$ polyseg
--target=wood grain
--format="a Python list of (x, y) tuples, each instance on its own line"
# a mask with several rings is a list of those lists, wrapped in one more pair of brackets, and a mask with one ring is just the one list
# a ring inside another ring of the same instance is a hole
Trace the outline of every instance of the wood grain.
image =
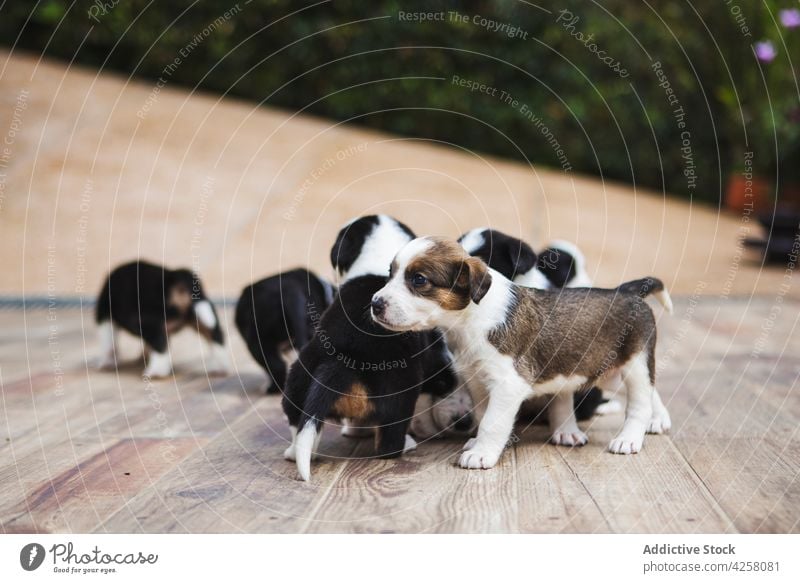
[(731, 518), (738, 531), (752, 533), (800, 533), (800, 516), (797, 511), (800, 506), (800, 439), (785, 440), (767, 436), (762, 438), (711, 438), (698, 441), (686, 438), (675, 439), (677, 447), (702, 479), (707, 488)]
[(535, 533), (610, 532), (611, 528), (590, 492), (569, 465), (566, 460), (578, 452), (568, 448), (557, 447), (546, 443), (550, 433), (545, 426), (536, 426), (531, 428), (517, 427), (520, 440), (515, 446), (519, 528), (520, 532)]
[(732, 532), (736, 529), (693, 470), (676, 449), (669, 436), (646, 436), (643, 450), (638, 454), (630, 456), (612, 455), (605, 450), (615, 431), (597, 430), (590, 433), (590, 442), (586, 446), (563, 453), (563, 458), (571, 470), (589, 492), (611, 530), (618, 533), (658, 533)]
[[(321, 502), (318, 510), (301, 529), (305, 532), (398, 533), (429, 532), (516, 532), (516, 504), (513, 493), (515, 487), (513, 454), (507, 451), (495, 469), (488, 471), (469, 471), (458, 468), (455, 464), (464, 441), (420, 443), (417, 451), (392, 460), (373, 459), (374, 450), (369, 440), (363, 440), (355, 454), (357, 458), (346, 463), (337, 482)], [(356, 506), (357, 512), (350, 511)]]
[(31, 491), (17, 508), (23, 514), (3, 521), (12, 527), (20, 520), (33, 523), (40, 530), (51, 532), (88, 532), (123, 505), (146, 485), (154, 481), (170, 467), (198, 445), (193, 439), (138, 439), (119, 441), (71, 468), (56, 475)]
[(155, 484), (142, 492), (123, 509), (96, 529), (103, 532), (295, 532), (298, 524), (314, 507), (314, 501), (325, 493), (330, 485), (338, 476), (342, 462), (340, 458), (349, 454), (355, 446), (352, 442), (328, 431), (322, 441), (322, 460), (314, 463), (312, 484), (298, 481), (295, 465), (283, 459), (282, 452), (286, 448), (289, 432), (276, 398), (265, 398), (252, 411), (233, 424), (201, 450), (187, 458)]
[[(677, 317), (661, 321), (659, 388), (673, 416), (672, 434), (647, 437), (641, 454), (625, 457), (605, 453), (605, 445), (622, 424), (622, 414), (600, 417), (582, 425), (591, 439), (586, 447), (575, 449), (548, 446), (546, 427), (516, 428), (517, 443), (505, 452), (499, 465), (491, 471), (466, 471), (454, 466), (463, 439), (423, 442), (417, 451), (396, 460), (372, 460), (372, 441), (345, 439), (329, 426), (322, 441), (323, 458), (313, 464), (311, 484), (298, 481), (294, 464), (281, 458), (289, 435), (277, 396), (264, 397), (260, 390), (264, 377), (236, 336), (229, 345), (238, 374), (222, 379), (206, 378), (202, 364), (202, 341), (189, 333), (176, 338), (172, 345), (176, 374), (149, 387), (142, 379), (136, 341), (127, 337), (122, 348), (130, 361), (115, 374), (85, 368), (95, 345), (81, 338), (92, 326), (78, 310), (59, 312), (59, 326), (69, 342), (60, 343), (61, 358), (73, 364), (56, 383), (41, 317), (28, 318), (37, 344), (25, 353), (28, 340), (11, 337), (17, 377), (3, 380), (0, 404), (0, 524), (3, 532), (581, 532), (798, 532), (798, 427), (798, 343), (792, 318), (779, 319), (767, 335), (758, 358), (749, 358), (754, 341), (773, 303), (700, 300), (687, 320), (687, 301), (676, 299)], [(21, 330), (21, 314), (5, 314), (2, 323)], [(175, 456), (164, 456), (164, 447), (175, 447)], [(226, 327), (231, 311), (223, 312)]]
[(104, 444), (95, 440), (75, 439), (63, 441), (47, 448), (33, 448), (26, 456), (15, 455), (13, 448), (3, 453), (3, 463), (0, 469), (0, 523), (4, 532), (47, 532), (43, 525), (35, 522), (28, 505), (29, 494), (55, 477), (104, 451)]

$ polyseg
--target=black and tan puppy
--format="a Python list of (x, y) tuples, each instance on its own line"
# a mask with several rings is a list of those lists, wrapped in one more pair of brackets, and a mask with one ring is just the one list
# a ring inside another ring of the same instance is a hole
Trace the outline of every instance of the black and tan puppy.
[(282, 390), (286, 378), (288, 367), (296, 359), (297, 353), (313, 335), (315, 314), (318, 319), (332, 301), (335, 290), (332, 285), (307, 269), (298, 268), (263, 279), (244, 288), (237, 303), (235, 314), (236, 326), (253, 358), (264, 368), (268, 376), (265, 388), (267, 393), (276, 393)]
[[(290, 367), (282, 404), (292, 432), (292, 443), (284, 454), (287, 459), (295, 460), (301, 479), (309, 480), (311, 459), (316, 450), (322, 423), (329, 418), (346, 421), (350, 429), (363, 429), (375, 433), (377, 456), (396, 457), (416, 446), (414, 440), (407, 434), (420, 391), (440, 397), (452, 393), (457, 384), (446, 347), (437, 333), (399, 334), (386, 330), (371, 319), (370, 310), (372, 296), (386, 283), (392, 256), (414, 237), (407, 226), (384, 214), (357, 218), (342, 228), (331, 252), (331, 260), (342, 282), (332, 304), (315, 324), (314, 337), (302, 348), (298, 360)], [(468, 409), (464, 414), (472, 425)]]
[(283, 404), (293, 435), (293, 443), (284, 455), (289, 459), (296, 459), (299, 475), (305, 480), (310, 479), (310, 461), (315, 450), (323, 421), (329, 418), (348, 421), (357, 427), (375, 427), (376, 456), (387, 458), (399, 456), (416, 446), (407, 433), (424, 377), (421, 355), (424, 350), (424, 334), (399, 334), (386, 330), (372, 320), (369, 310), (371, 298), (386, 282), (386, 276), (362, 275), (343, 284), (336, 299), (320, 320), (315, 336), (301, 351), (298, 360), (290, 369)]
[(151, 378), (164, 377), (171, 374), (172, 366), (168, 348), (168, 337), (186, 326), (196, 329), (208, 342), (211, 356), (206, 363), (206, 370), (211, 374), (227, 374), (228, 360), (223, 334), (216, 311), (206, 296), (199, 278), (195, 273), (187, 269), (172, 270), (143, 261), (135, 261), (118, 267), (110, 273), (99, 294), (96, 307), (96, 318), (101, 352), (99, 362), (100, 368), (116, 368), (117, 338), (118, 329), (122, 329), (144, 340), (147, 363), (144, 375)]
[(617, 372), (621, 372), (627, 392), (626, 418), (622, 429), (607, 447), (613, 453), (628, 454), (640, 451), (646, 432), (663, 432), (662, 417), (666, 411), (654, 390), (656, 326), (654, 315), (642, 298), (652, 293), (671, 311), (670, 298), (659, 279), (649, 279), (626, 283), (615, 289), (582, 288), (547, 291), (516, 285), (476, 257), (470, 257), (457, 241), (441, 238), (420, 238), (406, 245), (393, 260), (389, 283), (372, 298), (372, 317), (385, 328), (398, 331), (419, 331), (437, 327), (443, 329), (460, 376), (476, 380), (469, 388), (486, 392), (474, 400), (485, 407), (476, 438), (467, 443), (459, 463), (463, 468), (491, 468), (496, 464), (510, 436), (521, 403), (538, 393), (554, 394), (550, 415), (554, 443), (573, 445), (587, 439), (574, 420), (573, 393), (582, 388), (602, 384)]

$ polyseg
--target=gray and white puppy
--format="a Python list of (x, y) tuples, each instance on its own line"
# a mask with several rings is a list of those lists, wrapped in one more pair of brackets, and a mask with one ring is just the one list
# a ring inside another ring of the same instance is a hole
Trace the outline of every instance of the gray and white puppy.
[(661, 281), (651, 278), (627, 283), (615, 289), (582, 288), (545, 291), (516, 285), (479, 259), (471, 256), (454, 240), (430, 237), (416, 239), (401, 249), (392, 262), (389, 282), (372, 297), (372, 317), (383, 326), (396, 331), (419, 331), (437, 327), (443, 330), (460, 376), (473, 379), (487, 395), (473, 395), (481, 420), (476, 438), (468, 441), (458, 463), (465, 468), (491, 468), (497, 463), (509, 439), (521, 403), (539, 393), (554, 394), (550, 420), (554, 443), (563, 442), (557, 434), (570, 434), (570, 441), (587, 441), (574, 419), (573, 393), (585, 386), (601, 385), (616, 373), (621, 371), (627, 393), (626, 418), (622, 429), (607, 447), (613, 453), (626, 454), (640, 452), (646, 432), (660, 432), (666, 410), (654, 391), (656, 328), (655, 316), (643, 298), (652, 293), (671, 312), (671, 301)]

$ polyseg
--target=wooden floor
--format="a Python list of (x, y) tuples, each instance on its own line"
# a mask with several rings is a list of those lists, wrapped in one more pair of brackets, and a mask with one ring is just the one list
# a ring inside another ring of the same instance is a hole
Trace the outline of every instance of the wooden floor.
[[(314, 465), (311, 485), (297, 481), (294, 465), (281, 458), (289, 434), (276, 397), (260, 395), (263, 378), (234, 333), (230, 347), (238, 374), (225, 379), (207, 379), (197, 353), (201, 343), (189, 333), (175, 338), (176, 377), (147, 386), (134, 363), (115, 374), (86, 370), (86, 358), (94, 353), (94, 331), (90, 315), (75, 309), (0, 312), (0, 372), (2, 383), (0, 432), (0, 530), (6, 532), (574, 532), (800, 532), (800, 452), (798, 382), (800, 371), (800, 305), (797, 301), (745, 300), (678, 297), (676, 315), (661, 318), (659, 387), (672, 414), (674, 427), (670, 436), (648, 436), (642, 453), (628, 457), (608, 455), (603, 449), (622, 420), (621, 414), (597, 419), (589, 424), (590, 444), (576, 451), (546, 445), (544, 428), (519, 428), (520, 440), (491, 471), (463, 471), (454, 465), (460, 441), (427, 442), (401, 460), (370, 460), (371, 440), (351, 440), (329, 431), (323, 440), (324, 460)], [(123, 348), (134, 355), (133, 340)]]

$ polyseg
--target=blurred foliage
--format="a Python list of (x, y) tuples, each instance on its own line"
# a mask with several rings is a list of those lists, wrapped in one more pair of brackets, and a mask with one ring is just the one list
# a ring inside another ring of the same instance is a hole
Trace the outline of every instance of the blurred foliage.
[[(797, 152), (797, 89), (790, 58), (797, 39), (784, 46), (784, 39), (800, 32), (780, 25), (775, 10), (798, 2), (720, 0), (631, 2), (627, 0), (538, 2), (507, 0), (464, 2), (331, 1), (314, 3), (284, 0), (221, 0), (157, 2), (149, 0), (43, 1), (6, 3), (0, 11), (0, 32), (5, 43), (95, 67), (246, 98), (270, 105), (309, 112), (398, 133), (424, 137), (559, 168), (563, 164), (542, 131), (519, 111), (524, 103), (552, 133), (573, 169), (717, 203), (728, 173), (739, 170), (745, 150), (755, 150), (757, 166), (764, 173), (775, 171), (775, 138), (780, 152)], [(779, 49), (777, 59), (760, 65), (753, 52), (754, 41), (771, 38)], [(472, 92), (451, 82), (454, 75), (498, 88), (495, 96)], [(444, 12), (444, 20), (417, 22), (401, 21), (399, 12)], [(513, 38), (482, 23), (481, 19), (520, 27), (526, 38)], [(593, 51), (619, 62), (629, 75), (624, 79)], [(667, 80), (678, 102), (669, 105), (663, 81)], [(502, 90), (520, 102), (514, 107), (499, 97)], [(683, 107), (685, 127), (680, 127), (674, 109)], [(578, 18), (569, 30), (565, 9)], [(654, 61), (661, 63), (661, 79), (653, 68)], [(451, 18), (451, 11), (467, 17), (467, 21)], [(180, 66), (165, 70), (178, 57)]]

